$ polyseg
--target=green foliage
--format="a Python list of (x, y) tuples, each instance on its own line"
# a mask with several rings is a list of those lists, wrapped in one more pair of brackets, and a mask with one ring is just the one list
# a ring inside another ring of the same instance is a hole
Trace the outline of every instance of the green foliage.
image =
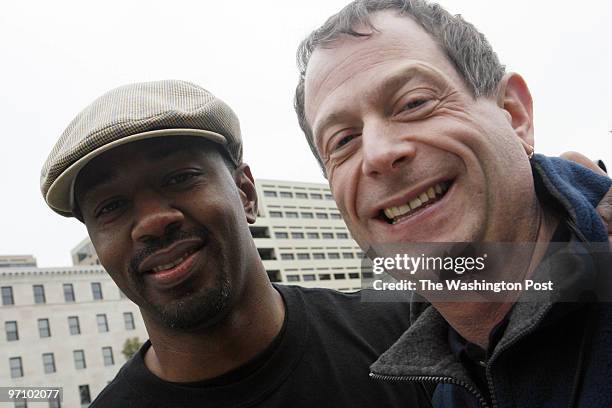
[(134, 338), (130, 338), (126, 339), (123, 345), (122, 353), (125, 357), (127, 361), (128, 360), (139, 350), (143, 343), (141, 342), (140, 341), (138, 337), (132, 337)]

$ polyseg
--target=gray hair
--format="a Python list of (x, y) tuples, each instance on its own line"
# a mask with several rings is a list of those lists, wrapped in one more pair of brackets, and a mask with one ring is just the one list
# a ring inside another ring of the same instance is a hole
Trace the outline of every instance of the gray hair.
[(490, 95), (495, 91), (505, 72), (505, 67), (501, 65), (496, 54), (483, 34), (459, 15), (454, 16), (437, 4), (421, 0), (355, 0), (329, 19), (320, 27), (312, 32), (299, 46), (297, 52), (297, 63), (299, 71), (299, 80), (295, 93), (294, 106), (300, 126), (305, 134), (311, 149), (325, 173), (324, 166), (315, 146), (312, 131), (305, 117), (305, 76), (310, 58), (317, 47), (330, 47), (342, 34), (358, 37), (368, 37), (371, 33), (360, 33), (355, 30), (355, 26), (365, 26), (376, 32), (376, 29), (368, 18), (373, 14), (380, 11), (389, 10), (397, 11), (400, 16), (409, 16), (421, 26), (440, 46), (465, 82), (475, 98)]

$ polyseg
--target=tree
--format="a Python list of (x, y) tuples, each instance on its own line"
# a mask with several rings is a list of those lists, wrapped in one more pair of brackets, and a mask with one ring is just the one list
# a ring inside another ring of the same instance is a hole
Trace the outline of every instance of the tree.
[(123, 345), (122, 353), (125, 357), (127, 361), (128, 360), (139, 350), (143, 343), (141, 342), (140, 341), (138, 337), (132, 337), (134, 338), (130, 338), (126, 339)]

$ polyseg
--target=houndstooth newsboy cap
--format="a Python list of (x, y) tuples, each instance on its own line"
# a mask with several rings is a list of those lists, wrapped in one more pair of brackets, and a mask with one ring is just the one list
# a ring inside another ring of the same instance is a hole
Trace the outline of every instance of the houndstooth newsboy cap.
[(197, 136), (222, 145), (235, 165), (242, 163), (242, 141), (238, 118), (229, 106), (206, 90), (189, 82), (174, 80), (130, 84), (114, 89), (97, 99), (76, 116), (63, 133), (49, 155), (42, 169), (40, 181), (40, 187), (46, 203), (56, 212), (65, 216), (73, 216), (74, 184), (80, 170), (95, 157), (112, 148), (134, 141), (157, 137), (178, 136)]

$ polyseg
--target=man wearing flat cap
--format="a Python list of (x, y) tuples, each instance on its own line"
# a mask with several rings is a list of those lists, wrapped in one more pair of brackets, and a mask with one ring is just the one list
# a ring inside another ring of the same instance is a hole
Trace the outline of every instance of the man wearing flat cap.
[[(247, 227), (257, 216), (257, 196), (249, 167), (242, 162), (242, 145), (238, 120), (228, 105), (197, 85), (179, 81), (161, 81), (128, 85), (110, 91), (92, 103), (72, 121), (51, 152), (42, 170), (41, 189), (47, 204), (60, 215), (76, 217), (84, 223), (101, 262), (121, 290), (139, 306), (150, 338), (94, 401), (91, 407), (208, 407), (427, 406), (429, 397), (422, 385), (374, 383), (368, 379), (368, 365), (398, 337), (409, 324), (408, 308), (401, 304), (362, 304), (358, 294), (344, 294), (328, 290), (271, 285)], [(373, 321), (381, 330), (372, 330)]]

